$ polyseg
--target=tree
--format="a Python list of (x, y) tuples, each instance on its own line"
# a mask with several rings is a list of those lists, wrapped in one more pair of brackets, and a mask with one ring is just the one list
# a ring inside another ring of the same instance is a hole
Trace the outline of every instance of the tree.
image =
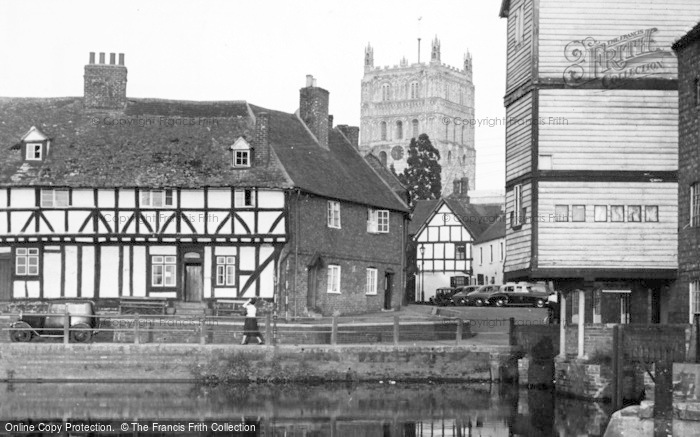
[(401, 174), (397, 175), (398, 179), (407, 188), (412, 203), (418, 200), (440, 199), (441, 195), (441, 167), (439, 163), (440, 155), (439, 151), (433, 146), (427, 134), (421, 134), (417, 139), (412, 137), (409, 147), (408, 153), (407, 166)]

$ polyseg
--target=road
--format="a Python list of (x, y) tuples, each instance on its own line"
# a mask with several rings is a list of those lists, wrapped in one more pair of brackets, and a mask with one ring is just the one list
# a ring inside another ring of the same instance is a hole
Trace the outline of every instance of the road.
[(430, 305), (410, 305), (406, 307), (406, 311), (414, 311), (427, 314), (432, 313), (437, 309), (439, 315), (450, 317), (459, 317), (470, 322), (471, 331), (475, 333), (507, 333), (509, 326), (509, 319), (514, 317), (516, 325), (538, 325), (547, 324), (548, 310), (539, 308), (529, 307), (478, 307), (456, 306), (437, 307)]

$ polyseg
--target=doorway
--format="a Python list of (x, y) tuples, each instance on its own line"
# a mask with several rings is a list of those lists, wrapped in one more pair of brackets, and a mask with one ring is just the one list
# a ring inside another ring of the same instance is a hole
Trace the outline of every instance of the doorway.
[(393, 284), (394, 273), (387, 272), (385, 275), (385, 279), (384, 302), (384, 309), (388, 310), (392, 308), (392, 304)]
[(7, 254), (0, 254), (0, 301), (10, 301), (12, 292), (11, 290), (12, 286), (12, 268), (11, 257)]
[(194, 251), (188, 251), (183, 255), (184, 269), (184, 300), (187, 302), (201, 302), (203, 297), (203, 277), (202, 256), (200, 252)]

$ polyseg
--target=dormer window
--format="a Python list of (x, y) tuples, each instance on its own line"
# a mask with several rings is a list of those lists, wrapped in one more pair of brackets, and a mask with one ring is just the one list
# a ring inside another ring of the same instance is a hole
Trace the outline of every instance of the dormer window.
[(50, 142), (49, 138), (38, 129), (36, 127), (32, 126), (26, 134), (21, 139), (21, 146), (24, 150), (25, 161), (42, 161), (48, 153)]
[(232, 166), (235, 168), (250, 168), (252, 165), (252, 148), (248, 142), (242, 137), (239, 137), (234, 143), (231, 147), (233, 154)]

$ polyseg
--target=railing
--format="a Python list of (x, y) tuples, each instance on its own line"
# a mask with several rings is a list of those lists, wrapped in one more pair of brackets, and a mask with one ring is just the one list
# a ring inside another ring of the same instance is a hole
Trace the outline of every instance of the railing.
[[(48, 328), (20, 327), (3, 327), (2, 332), (30, 332), (30, 336), (62, 338), (64, 344), (81, 341), (125, 343), (171, 343), (228, 344), (239, 343), (244, 333), (243, 328), (245, 317), (237, 315), (219, 316), (111, 314), (85, 315), (66, 312), (57, 314), (24, 314), (30, 316), (62, 318), (62, 327), (58, 324)], [(374, 319), (359, 316), (333, 317), (287, 321), (276, 319), (271, 313), (259, 318), (260, 330), (266, 341), (271, 344), (325, 344), (329, 345), (348, 344), (394, 344), (424, 341), (439, 341), (443, 344), (459, 344), (462, 340), (471, 336), (469, 325), (457, 318), (447, 317), (403, 317), (399, 315)], [(70, 326), (77, 317), (95, 321), (93, 326)], [(11, 324), (19, 319), (19, 314), (9, 314)], [(89, 332), (87, 336), (80, 337), (80, 332)]]

